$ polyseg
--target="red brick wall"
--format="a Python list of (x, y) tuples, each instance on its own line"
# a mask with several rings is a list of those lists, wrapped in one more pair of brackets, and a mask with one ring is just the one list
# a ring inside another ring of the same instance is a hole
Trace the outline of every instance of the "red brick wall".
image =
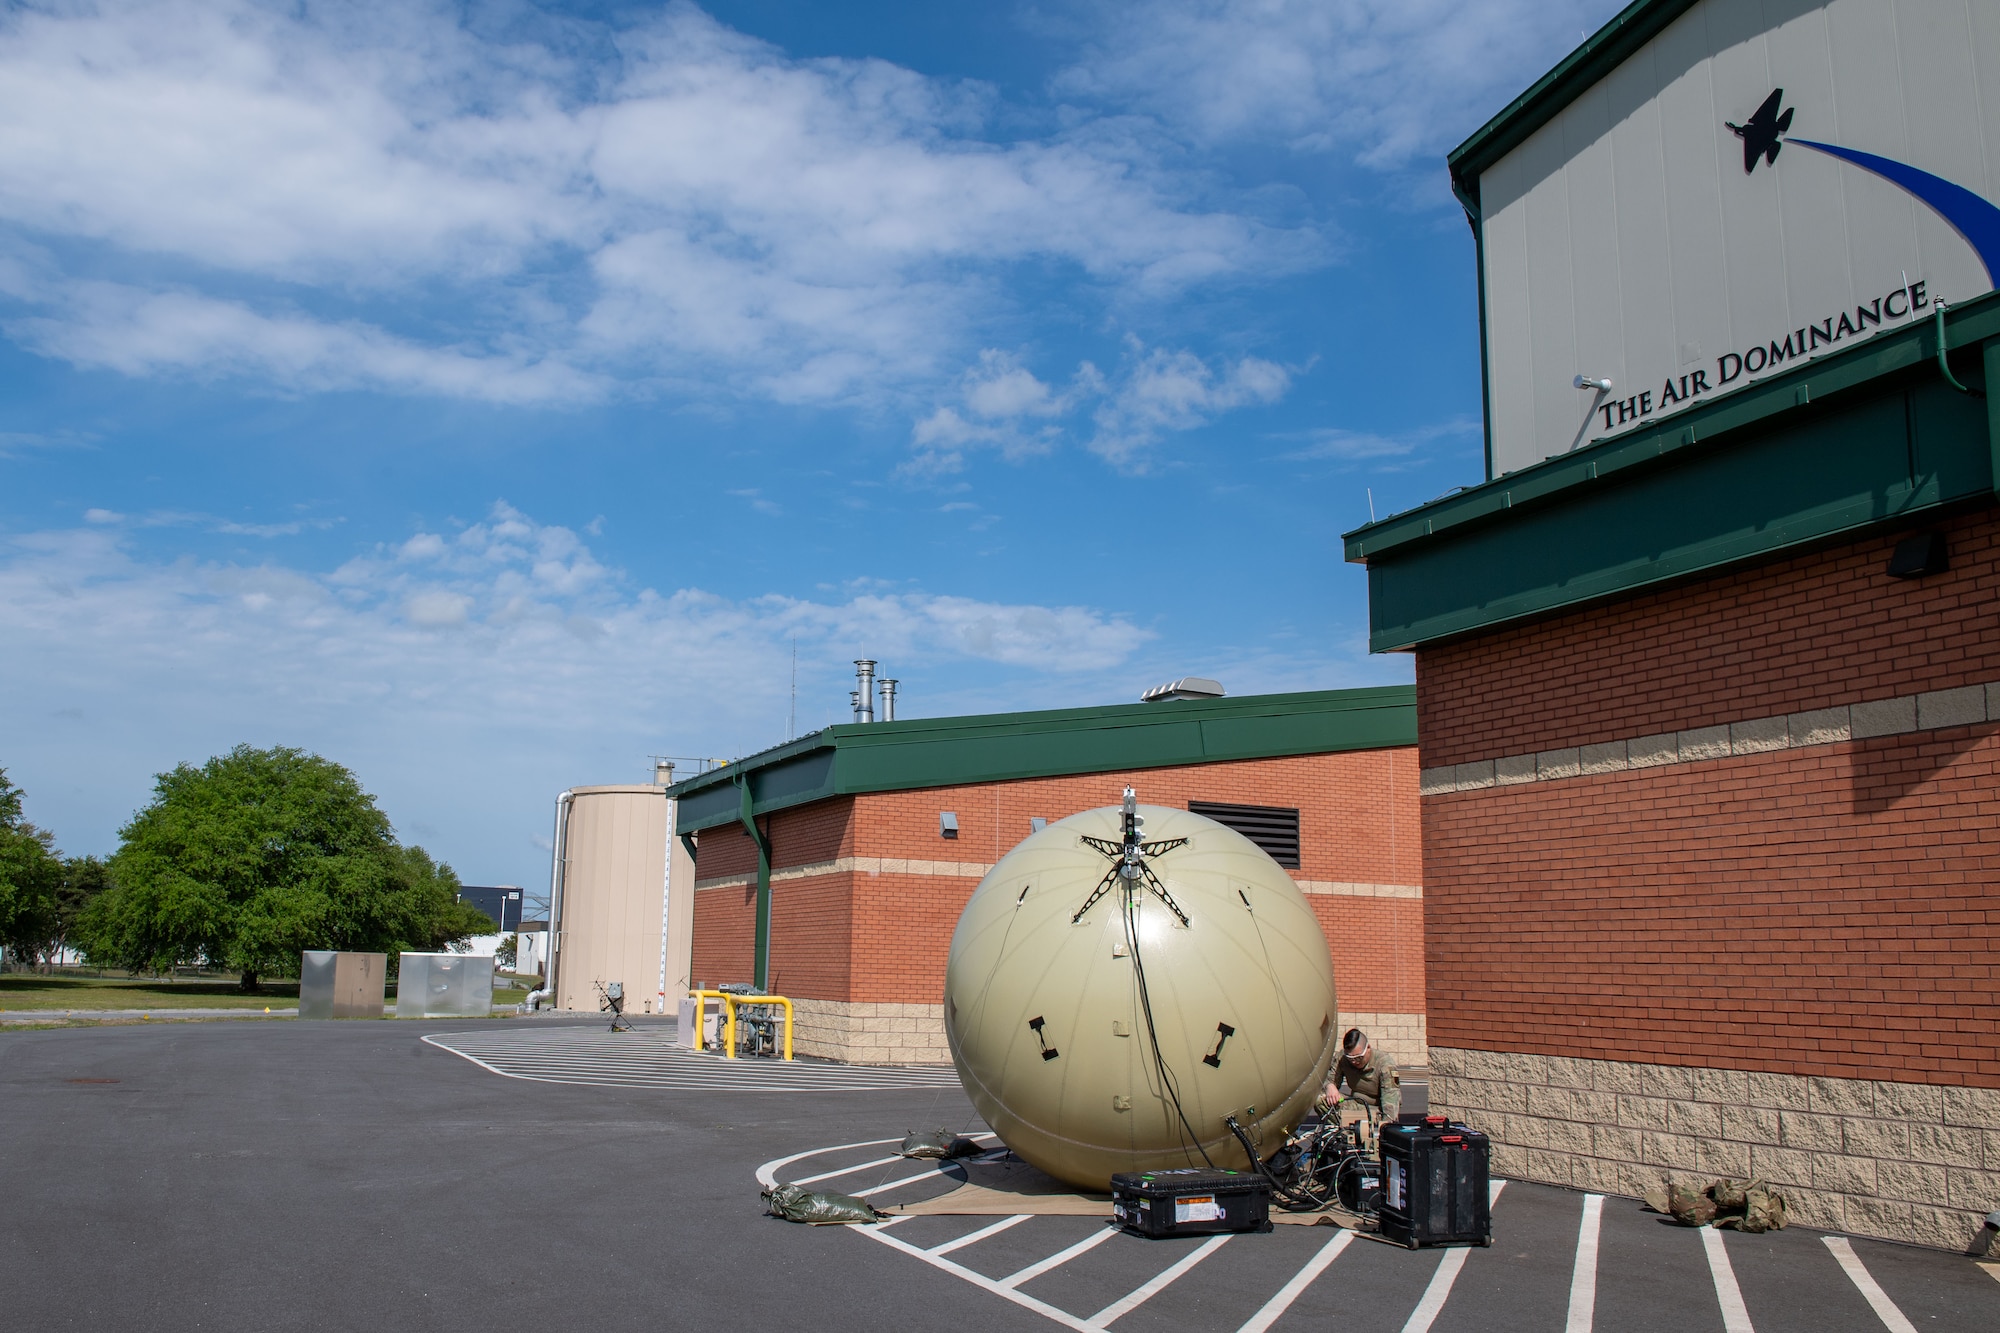
[(1417, 660), (1419, 729), (1423, 766), (1434, 767), (1751, 719), (2000, 679), (2000, 638), (1992, 619), (2000, 597), (2000, 511), (1990, 509), (1938, 524), (1948, 535), (1951, 569), (1921, 580), (1894, 579), (1884, 572), (1897, 536), (1883, 536), (1420, 651)]
[[(763, 820), (767, 837), (772, 840), (772, 862), (774, 869), (833, 860), (845, 855), (852, 855), (854, 798), (834, 797)], [(739, 824), (708, 829), (698, 834), (699, 852), (698, 877), (706, 879), (728, 874), (755, 873), (757, 866), (756, 845)]]
[(2000, 972), (2000, 726), (1986, 725), (1426, 798), (1429, 1031), (1432, 1045), (1820, 1075), (2000, 1086), (2000, 1011), (1992, 1002)]
[[(775, 869), (850, 856), (992, 864), (1028, 834), (1032, 815), (1053, 819), (1117, 801), (1129, 781), (1145, 803), (1184, 807), (1189, 799), (1301, 808), (1301, 879), (1410, 885), (1423, 883), (1415, 751), (1399, 749), (863, 795), (780, 812), (771, 819)], [(939, 1003), (951, 933), (977, 878), (861, 873), (780, 882), (773, 885), (772, 986), (796, 996), (868, 1002)], [(1416, 899), (1313, 895), (1310, 899), (1332, 944), (1343, 1007), (1349, 1011), (1418, 1013), (1423, 1008), (1423, 904)], [(694, 954), (696, 979), (749, 980), (755, 889), (704, 890), (697, 898)], [(754, 846), (732, 829), (701, 834), (698, 877), (755, 872)], [(959, 814), (960, 838), (948, 841), (938, 834), (938, 814), (945, 809)]]
[(1343, 1012), (1421, 1014), (1426, 1012), (1425, 904), (1418, 900), (1312, 894), (1308, 899), (1327, 939), (1335, 967), (1339, 1001)]
[[(691, 978), (699, 988), (711, 988), (724, 983), (752, 982), (754, 975), (755, 883), (748, 886), (705, 889), (697, 892), (691, 955)], [(697, 873), (707, 872), (704, 866)]]

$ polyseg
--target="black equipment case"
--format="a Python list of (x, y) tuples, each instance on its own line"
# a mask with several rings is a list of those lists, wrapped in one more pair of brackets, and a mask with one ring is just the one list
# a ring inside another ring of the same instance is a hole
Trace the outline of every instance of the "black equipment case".
[(1491, 1246), (1489, 1175), (1490, 1143), (1485, 1133), (1446, 1120), (1442, 1115), (1423, 1118), (1407, 1117), (1383, 1127), (1380, 1136), (1384, 1191), (1379, 1225), (1382, 1236), (1412, 1248), (1461, 1242)]
[(1115, 1174), (1111, 1180), (1114, 1215), (1119, 1225), (1151, 1238), (1233, 1232), (1267, 1232), (1273, 1227), (1269, 1220), (1270, 1186), (1262, 1176), (1220, 1169), (1183, 1168), (1171, 1170)]

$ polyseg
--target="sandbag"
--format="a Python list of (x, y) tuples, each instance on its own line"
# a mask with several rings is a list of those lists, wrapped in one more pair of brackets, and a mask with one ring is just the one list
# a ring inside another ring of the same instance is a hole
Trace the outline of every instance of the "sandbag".
[(1714, 1220), (1717, 1212), (1716, 1204), (1706, 1190), (1699, 1192), (1677, 1182), (1670, 1182), (1668, 1188), (1669, 1212), (1681, 1225), (1695, 1227), (1707, 1225)]
[(860, 1198), (835, 1192), (815, 1192), (793, 1184), (778, 1184), (762, 1191), (767, 1214), (811, 1225), (872, 1223), (888, 1216)]
[(1745, 1211), (1741, 1217), (1732, 1217), (1719, 1220), (1715, 1225), (1735, 1228), (1747, 1233), (1758, 1234), (1783, 1228), (1786, 1224), (1786, 1211), (1783, 1196), (1761, 1183), (1751, 1182), (1745, 1189)]
[(1786, 1206), (1782, 1195), (1761, 1181), (1723, 1178), (1699, 1190), (1676, 1182), (1668, 1182), (1664, 1192), (1649, 1190), (1645, 1198), (1655, 1210), (1671, 1214), (1681, 1225), (1735, 1229), (1754, 1234), (1781, 1229), (1786, 1225)]
[(944, 1128), (931, 1131), (909, 1131), (902, 1143), (898, 1153), (905, 1158), (943, 1160), (975, 1155), (983, 1150), (976, 1142)]

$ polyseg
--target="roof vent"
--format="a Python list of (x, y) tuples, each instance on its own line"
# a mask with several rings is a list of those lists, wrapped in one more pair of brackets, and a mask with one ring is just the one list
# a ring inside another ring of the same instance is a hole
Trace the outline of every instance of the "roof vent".
[(1142, 702), (1154, 702), (1172, 700), (1218, 698), (1225, 695), (1224, 687), (1215, 680), (1196, 677), (1186, 677), (1146, 690), (1141, 696)]

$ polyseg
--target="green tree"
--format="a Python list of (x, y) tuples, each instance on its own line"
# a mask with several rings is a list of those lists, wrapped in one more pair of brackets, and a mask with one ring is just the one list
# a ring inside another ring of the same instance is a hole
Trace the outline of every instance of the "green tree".
[(45, 899), (42, 909), (21, 922), (15, 932), (14, 949), (30, 964), (38, 958), (47, 966), (53, 966), (68, 947), (82, 948), (81, 924), (92, 900), (110, 884), (107, 863), (94, 856), (59, 858), (58, 874), (51, 893)]
[(121, 832), (121, 845), (109, 864), (112, 884), (88, 908), (81, 934), (92, 960), (157, 971), (201, 961), (238, 970), (245, 989), (255, 989), (260, 975), (295, 975), (305, 949), (434, 950), (460, 941), (484, 928), (484, 916), (455, 902), (457, 876), (416, 847), (400, 847), (387, 818), (346, 768), (298, 749), (239, 747), (198, 767), (185, 764), (157, 777), (154, 799)]
[(0, 769), (0, 944), (32, 964), (38, 953), (38, 942), (54, 912), (55, 898), (63, 878), (63, 864), (53, 847), (53, 835), (27, 822), (23, 816), (23, 794)]

